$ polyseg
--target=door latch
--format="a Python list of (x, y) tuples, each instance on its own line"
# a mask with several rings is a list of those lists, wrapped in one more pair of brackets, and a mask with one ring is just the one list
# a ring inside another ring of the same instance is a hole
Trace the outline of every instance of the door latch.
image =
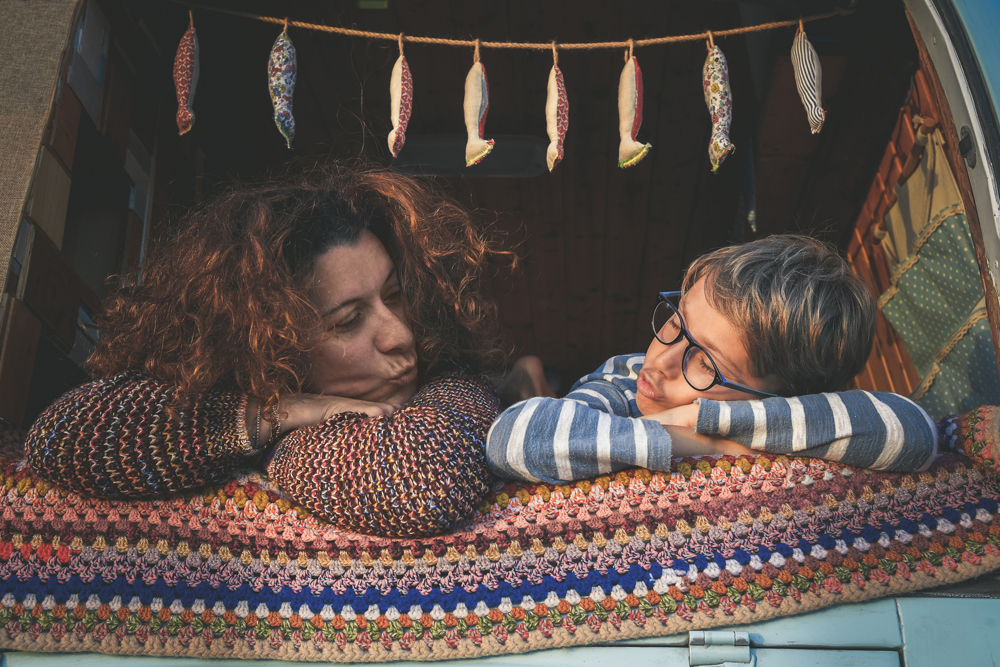
[(690, 631), (689, 636), (689, 664), (693, 667), (701, 666), (708, 667), (744, 667), (748, 665), (752, 667), (756, 666), (756, 656), (751, 654), (749, 633), (745, 632), (721, 631)]

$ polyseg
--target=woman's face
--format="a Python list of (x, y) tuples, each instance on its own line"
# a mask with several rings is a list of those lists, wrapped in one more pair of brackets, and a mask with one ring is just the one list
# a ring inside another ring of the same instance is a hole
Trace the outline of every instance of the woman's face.
[[(710, 303), (705, 294), (705, 279), (701, 278), (685, 293), (680, 303), (680, 310), (690, 334), (711, 356), (726, 379), (750, 388), (769, 393), (777, 392), (778, 382), (774, 377), (757, 378), (750, 371), (750, 360), (737, 329), (725, 316)], [(664, 345), (654, 336), (649, 346), (637, 382), (636, 402), (641, 414), (646, 415), (689, 404), (702, 397), (719, 401), (755, 399), (753, 395), (726, 387), (715, 386), (706, 391), (697, 391), (688, 384), (682, 372), (682, 360), (688, 344), (685, 338), (671, 345)], [(672, 337), (677, 334), (673, 328), (667, 335)]]
[(317, 258), (308, 294), (321, 315), (326, 334), (321, 343), (311, 352), (308, 388), (311, 392), (396, 405), (410, 398), (417, 389), (417, 360), (414, 336), (406, 314), (395, 266), (383, 245), (374, 234), (366, 230), (356, 244), (333, 248)]

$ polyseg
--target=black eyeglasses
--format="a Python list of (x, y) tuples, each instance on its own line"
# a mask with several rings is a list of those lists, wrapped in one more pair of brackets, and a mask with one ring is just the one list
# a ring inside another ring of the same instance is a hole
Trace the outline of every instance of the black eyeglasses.
[(677, 343), (683, 338), (689, 342), (684, 354), (682, 364), (682, 373), (688, 384), (697, 391), (706, 391), (715, 386), (721, 386), (748, 393), (761, 398), (775, 397), (776, 395), (749, 388), (726, 380), (707, 351), (696, 342), (689, 332), (679, 311), (679, 303), (683, 292), (661, 292), (653, 314), (652, 323), (654, 335), (659, 342), (665, 345), (672, 345)]

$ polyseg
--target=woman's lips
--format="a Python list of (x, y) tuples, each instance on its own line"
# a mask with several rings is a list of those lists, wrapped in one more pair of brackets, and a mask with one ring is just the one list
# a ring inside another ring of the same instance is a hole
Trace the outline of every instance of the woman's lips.
[(661, 400), (661, 397), (654, 386), (648, 381), (646, 371), (640, 371), (637, 380), (637, 389), (642, 395), (651, 400)]
[(389, 382), (400, 385), (407, 385), (415, 381), (417, 376), (417, 366), (413, 365), (407, 370), (393, 378)]

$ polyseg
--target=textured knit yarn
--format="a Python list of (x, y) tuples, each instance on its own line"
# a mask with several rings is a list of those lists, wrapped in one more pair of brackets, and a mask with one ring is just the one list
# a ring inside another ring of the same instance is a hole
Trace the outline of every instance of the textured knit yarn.
[[(268, 469), (291, 497), (340, 528), (373, 535), (402, 537), (439, 533), (468, 518), (490, 490), (491, 477), (484, 459), (487, 429), (499, 413), (499, 403), (489, 384), (457, 370), (429, 382), (390, 418), (374, 418), (358, 413), (345, 413), (312, 427), (293, 432), (283, 439)], [(251, 467), (258, 452), (250, 446), (245, 423), (246, 396), (214, 389), (196, 398), (189, 409), (178, 409), (174, 419), (168, 413), (177, 389), (135, 370), (84, 385), (67, 393), (43, 413), (30, 430), (25, 445), (26, 459), (39, 477), (84, 495), (121, 499), (160, 496), (221, 481), (239, 468)]]
[(84, 494), (112, 498), (136, 498), (158, 496), (222, 480), (251, 455), (257, 453), (250, 447), (245, 428), (245, 398), (234, 392), (211, 390), (196, 398), (190, 408), (177, 410), (177, 418), (171, 418), (167, 411), (176, 393), (176, 387), (153, 379), (138, 371), (129, 371), (111, 378), (96, 380), (68, 392), (46, 409), (30, 429), (25, 445), (26, 458), (39, 477)]
[(926, 472), (908, 475), (863, 470), (817, 459), (770, 455), (674, 459), (670, 471), (629, 470), (567, 485), (508, 483), (487, 498), (467, 524), (438, 537), (397, 539), (367, 536), (338, 529), (290, 501), (274, 481), (256, 474), (233, 474), (226, 483), (151, 501), (103, 500), (51, 486), (32, 472), (0, 419), (0, 635), (0, 650), (107, 653), (120, 655), (354, 663), (462, 659), (685, 633), (693, 630), (740, 625), (959, 582), (1000, 569), (1000, 485), (993, 469), (996, 437), (993, 407), (941, 424), (946, 453)]
[(488, 429), (499, 413), (499, 403), (489, 383), (456, 372), (431, 380), (416, 396), (389, 417), (372, 418), (358, 413), (344, 413), (315, 426), (294, 432), (281, 441), (268, 467), (268, 474), (290, 497), (341, 528), (372, 535), (410, 537), (440, 533), (470, 516), (490, 491), (491, 476), (486, 463), (484, 443)]

